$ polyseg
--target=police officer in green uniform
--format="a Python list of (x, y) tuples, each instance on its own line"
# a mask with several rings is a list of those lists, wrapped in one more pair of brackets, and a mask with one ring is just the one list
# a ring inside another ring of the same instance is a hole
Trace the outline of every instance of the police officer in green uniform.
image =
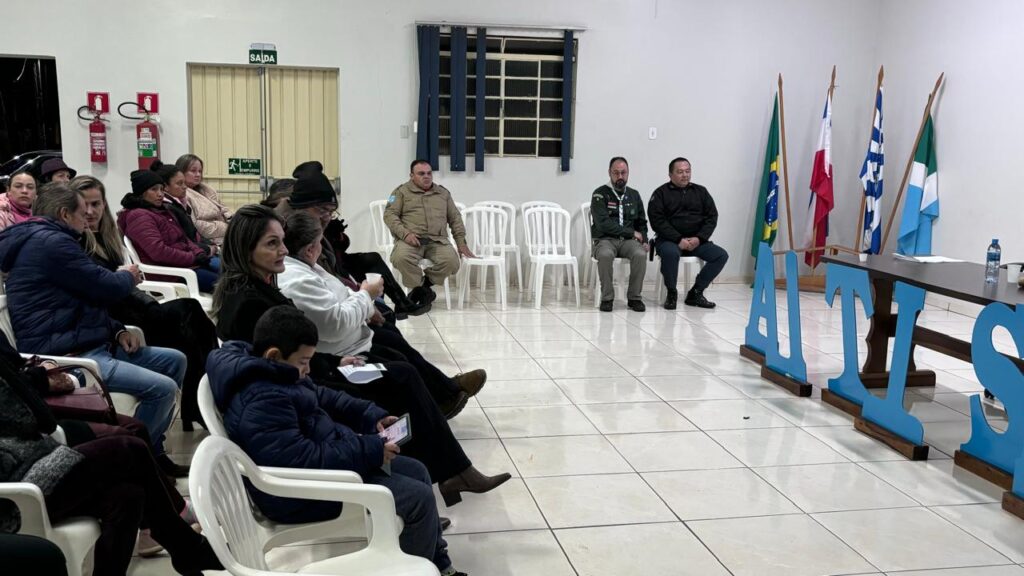
[[(432, 289), (433, 285), (443, 284), (444, 280), (458, 271), (461, 263), (460, 255), (470, 258), (475, 257), (467, 245), (465, 227), (460, 213), (447, 189), (433, 182), (431, 165), (427, 160), (417, 159), (410, 165), (410, 180), (395, 189), (389, 196), (383, 219), (397, 241), (391, 255), (391, 261), (400, 274), (405, 286), (412, 289), (408, 297), (417, 302), (431, 302), (437, 297)], [(424, 270), (418, 265), (425, 257), (434, 264)], [(449, 226), (458, 251), (452, 247), (449, 237)]]
[(615, 258), (627, 258), (630, 262), (630, 273), (627, 294), (627, 304), (630, 309), (639, 312), (645, 311), (645, 305), (640, 295), (646, 271), (647, 253), (650, 249), (646, 235), (648, 230), (644, 204), (636, 190), (626, 186), (629, 173), (628, 163), (624, 157), (613, 157), (609, 165), (609, 182), (595, 190), (592, 196), (591, 208), (593, 248), (592, 253), (597, 260), (601, 295), (600, 311), (612, 312), (614, 299), (613, 266)]

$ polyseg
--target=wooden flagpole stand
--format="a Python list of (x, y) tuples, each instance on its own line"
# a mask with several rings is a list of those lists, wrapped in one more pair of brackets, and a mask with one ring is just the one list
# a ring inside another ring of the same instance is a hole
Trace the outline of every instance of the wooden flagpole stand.
[(880, 253), (884, 253), (885, 249), (892, 225), (898, 211), (913, 164), (914, 157), (922, 135), (925, 124), (930, 114), (931, 108), (938, 90), (944, 78), (944, 73), (941, 73), (928, 97), (921, 120), (918, 132), (911, 148), (905, 170), (896, 199), (890, 211), (888, 221), (881, 242), (880, 249)]

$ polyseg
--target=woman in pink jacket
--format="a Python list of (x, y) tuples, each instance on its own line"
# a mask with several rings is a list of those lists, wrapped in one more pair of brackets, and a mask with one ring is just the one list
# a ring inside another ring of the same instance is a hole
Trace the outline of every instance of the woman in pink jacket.
[(31, 174), (26, 172), (20, 172), (11, 177), (8, 186), (8, 191), (0, 195), (0, 230), (29, 219), (32, 215), (32, 205), (36, 197), (37, 189), (37, 182)]
[(190, 239), (176, 219), (164, 204), (164, 181), (157, 173), (150, 170), (138, 170), (131, 174), (132, 193), (124, 197), (121, 203), (124, 209), (118, 214), (117, 223), (123, 234), (130, 239), (143, 263), (166, 266), (193, 269), (196, 273), (200, 290), (204, 292), (211, 292), (219, 274), (220, 260), (212, 254), (212, 250), (203, 247), (194, 239)]

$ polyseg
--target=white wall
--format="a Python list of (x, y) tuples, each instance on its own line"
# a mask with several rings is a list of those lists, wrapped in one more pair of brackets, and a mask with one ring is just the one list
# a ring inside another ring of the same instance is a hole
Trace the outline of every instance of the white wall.
[[(883, 14), (882, 1), (805, 0), (705, 2), (694, 0), (461, 2), (456, 0), (425, 2), (386, 0), (376, 2), (158, 1), (142, 4), (125, 0), (8, 0), (3, 8), (9, 22), (27, 22), (24, 26), (7, 25), (0, 39), (0, 54), (41, 55), (56, 57), (66, 161), (88, 173), (87, 127), (73, 115), (88, 90), (108, 90), (114, 101), (133, 100), (136, 90), (160, 92), (164, 157), (173, 159), (188, 149), (186, 62), (244, 63), (250, 42), (274, 42), (283, 65), (339, 67), (342, 203), (357, 248), (368, 248), (370, 237), (365, 206), (405, 180), (416, 140), (399, 138), (399, 127), (415, 120), (417, 88), (414, 22), (419, 19), (490, 23), (585, 26), (580, 38), (574, 155), (571, 173), (560, 173), (557, 159), (487, 159), (486, 173), (449, 173), (445, 157), (437, 179), (451, 189), (459, 201), (552, 199), (573, 212), (606, 177), (608, 157), (624, 154), (631, 162), (631, 183), (645, 197), (667, 179), (667, 162), (679, 154), (692, 159), (695, 181), (709, 187), (722, 214), (715, 240), (734, 254), (724, 277), (746, 276), (752, 267), (748, 245), (776, 74), (784, 73), (791, 191), (797, 243), (801, 242), (811, 160), (831, 65), (838, 65), (833, 144), (837, 203), (831, 239), (850, 244), (853, 237), (859, 203), (857, 176), (868, 135), (875, 72), (881, 59), (873, 41)], [(112, 124), (109, 165), (92, 167), (117, 196), (126, 192), (128, 174), (135, 164), (133, 123), (116, 118)], [(909, 115), (890, 95), (890, 167), (906, 150), (895, 131)], [(889, 67), (891, 95), (909, 86), (923, 93), (927, 82), (909, 81), (910, 65)], [(886, 5), (884, 12), (911, 19), (911, 11)], [(940, 116), (936, 123), (944, 136), (954, 128)], [(659, 128), (657, 141), (646, 138), (650, 125)], [(44, 14), (53, 14), (45, 28), (37, 25)], [(948, 245), (939, 226), (939, 248)], [(951, 191), (952, 177), (940, 186)]]
[[(1024, 261), (1024, 203), (1017, 188), (1024, 143), (1020, 135), (1024, 120), (1024, 111), (1020, 104), (1020, 92), (1024, 84), (1020, 73), (1024, 50), (1020, 24), (1024, 19), (1024, 4), (1010, 0), (962, 3), (951, 0), (909, 0), (883, 3), (881, 49), (886, 67), (886, 101), (887, 206), (892, 202), (918, 127), (927, 97), (941, 71), (946, 76), (934, 110), (939, 195), (941, 212), (933, 240), (934, 253), (983, 263), (986, 248), (994, 236), (1000, 238), (1004, 261)], [(889, 247), (894, 247), (899, 221), (894, 226)]]

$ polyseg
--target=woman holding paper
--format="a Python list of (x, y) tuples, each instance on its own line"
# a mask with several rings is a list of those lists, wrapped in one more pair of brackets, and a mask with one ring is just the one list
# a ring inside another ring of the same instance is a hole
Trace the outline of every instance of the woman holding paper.
[[(511, 477), (506, 473), (488, 477), (475, 468), (462, 449), (415, 368), (404, 362), (387, 362), (380, 378), (362, 385), (347, 382), (337, 370), (337, 360), (330, 369), (315, 363), (311, 375), (315, 383), (343, 390), (356, 397), (372, 401), (394, 415), (409, 414), (414, 433), (411, 440), (402, 447), (402, 453), (421, 461), (427, 468), (432, 479), (436, 482), (447, 506), (461, 502), (461, 492), (483, 493), (499, 486)], [(251, 342), (257, 321), (269, 308), (280, 305), (296, 306), (277, 286), (278, 275), (285, 271), (288, 251), (282, 219), (266, 206), (250, 205), (239, 209), (229, 224), (223, 245), (222, 274), (214, 293), (214, 313), (218, 320), (218, 333), (223, 340), (239, 340)], [(353, 303), (337, 313), (336, 322), (344, 321), (353, 327), (360, 314), (367, 310), (359, 307), (363, 296), (358, 296)], [(335, 342), (342, 334), (323, 334), (320, 343)], [(368, 301), (375, 285), (367, 285), (356, 294), (364, 293)], [(323, 320), (304, 310), (319, 328)], [(325, 351), (319, 344), (316, 350)]]

